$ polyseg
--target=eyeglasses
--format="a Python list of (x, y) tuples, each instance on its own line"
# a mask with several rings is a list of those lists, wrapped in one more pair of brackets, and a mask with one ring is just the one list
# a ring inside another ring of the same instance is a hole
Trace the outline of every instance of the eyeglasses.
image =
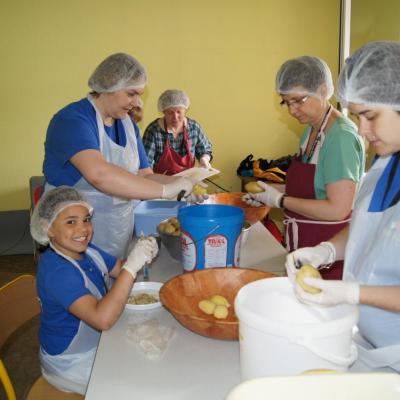
[(297, 108), (302, 106), (309, 98), (309, 96), (307, 95), (299, 99), (295, 99), (290, 101), (282, 100), (280, 103), (281, 106), (285, 106), (286, 105), (289, 109), (291, 106)]

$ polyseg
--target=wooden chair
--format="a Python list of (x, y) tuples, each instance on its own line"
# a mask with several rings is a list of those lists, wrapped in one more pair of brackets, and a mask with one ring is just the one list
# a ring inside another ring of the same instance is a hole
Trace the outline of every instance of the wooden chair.
[[(0, 347), (2, 347), (8, 338), (21, 326), (40, 313), (40, 307), (36, 292), (36, 280), (34, 276), (30, 275), (22, 275), (0, 288)], [(42, 376), (33, 385), (26, 400), (83, 400), (84, 396), (76, 394), (63, 392), (58, 390), (47, 382)], [(8, 400), (16, 400), (16, 394), (10, 378), (2, 361), (0, 359), (0, 380), (3, 384)]]

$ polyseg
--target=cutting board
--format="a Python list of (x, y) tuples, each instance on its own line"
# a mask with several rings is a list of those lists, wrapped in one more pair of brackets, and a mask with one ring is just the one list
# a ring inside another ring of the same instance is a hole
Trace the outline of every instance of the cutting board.
[(218, 174), (220, 173), (220, 171), (214, 168), (193, 167), (193, 168), (188, 169), (174, 175), (174, 176), (178, 176), (185, 177), (189, 179), (193, 182), (199, 182), (205, 179)]

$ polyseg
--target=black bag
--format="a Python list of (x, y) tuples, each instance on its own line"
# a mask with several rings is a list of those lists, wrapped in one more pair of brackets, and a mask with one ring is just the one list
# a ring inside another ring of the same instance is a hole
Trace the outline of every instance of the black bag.
[(242, 176), (253, 176), (253, 163), (252, 158), (253, 160), (253, 154), (249, 154), (245, 159), (241, 161), (239, 166), (237, 169), (237, 175)]

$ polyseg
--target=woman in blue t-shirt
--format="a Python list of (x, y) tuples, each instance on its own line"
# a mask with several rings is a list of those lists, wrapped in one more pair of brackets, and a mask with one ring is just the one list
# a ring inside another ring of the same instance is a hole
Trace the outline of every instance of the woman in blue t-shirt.
[(147, 81), (146, 73), (142, 65), (128, 54), (118, 53), (107, 57), (95, 70), (88, 81), (91, 92), (86, 98), (68, 105), (55, 114), (49, 125), (46, 138), (43, 169), (46, 180), (45, 190), (63, 185), (73, 186), (84, 193), (95, 210), (93, 222), (95, 228), (94, 243), (114, 255), (120, 257), (124, 257), (133, 233), (133, 221), (134, 199), (152, 199), (156, 198), (173, 199), (183, 190), (188, 195), (192, 192), (193, 183), (187, 179), (154, 174), (148, 163), (141, 139), (128, 114), (131, 109), (138, 105)]
[[(63, 186), (45, 193), (35, 208), (31, 220), (31, 233), (34, 239), (43, 245), (49, 244), (49, 248), (41, 255), (37, 275), (37, 290), (41, 305), (41, 317), (39, 334), (40, 344), (40, 357), (43, 376), (52, 384), (62, 390), (85, 394), (101, 331), (111, 328), (123, 311), (138, 271), (155, 257), (158, 251), (157, 243), (153, 237), (140, 239), (124, 262), (90, 243), (93, 233), (91, 221), (93, 209), (76, 189)], [(110, 277), (115, 279), (112, 286), (108, 283)]]

